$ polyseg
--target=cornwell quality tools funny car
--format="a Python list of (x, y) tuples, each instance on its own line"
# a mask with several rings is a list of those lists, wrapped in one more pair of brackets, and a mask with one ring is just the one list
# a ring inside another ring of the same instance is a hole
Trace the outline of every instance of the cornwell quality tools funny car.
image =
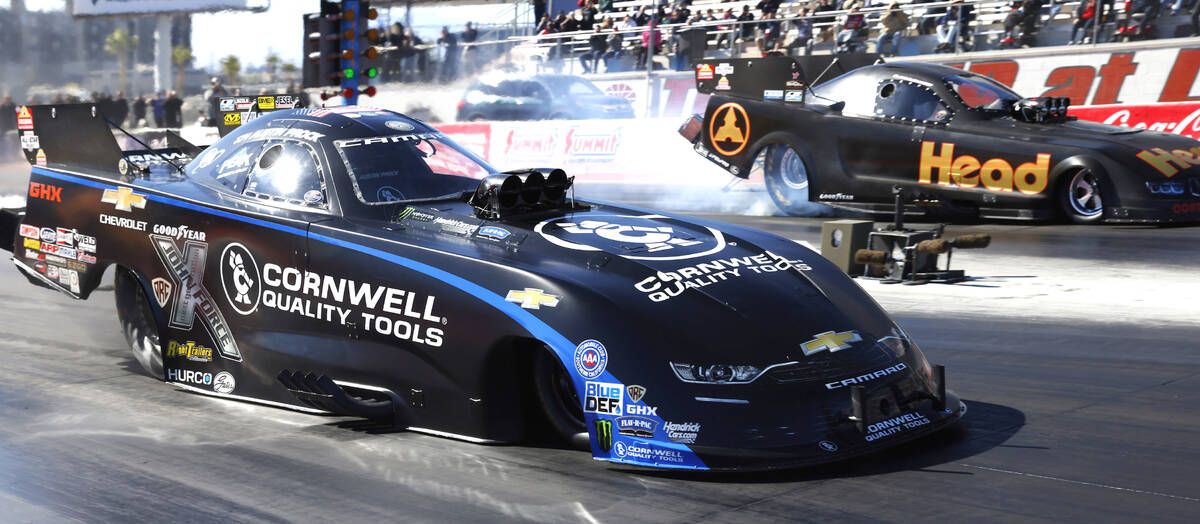
[(987, 77), (947, 66), (919, 63), (879, 63), (876, 55), (860, 54), (815, 57), (707, 60), (697, 66), (696, 79), (698, 91), (711, 95), (705, 114), (692, 116), (679, 131), (701, 155), (742, 179), (761, 172), (769, 195), (784, 214), (813, 212), (813, 202), (870, 213), (890, 213), (894, 208), (892, 188), (900, 186), (908, 197), (905, 213), (1019, 219), (1064, 219), (1079, 223), (1112, 222), (1162, 223), (1200, 220), (1200, 142), (1180, 135), (1080, 121), (1067, 115), (1067, 98), (1025, 98)]
[(106, 118), (89, 104), (28, 107), (41, 154), (31, 154), (30, 194), (26, 209), (2, 213), (0, 238), (29, 282), (87, 300), (111, 267), (119, 321), (138, 362), (149, 374), (192, 392), (310, 412), (372, 418), (403, 428), (478, 442), (519, 442), (552, 430), (564, 441), (587, 449), (599, 460), (658, 468), (763, 469), (827, 462), (885, 448), (948, 426), (961, 418), (966, 409), (911, 339), (858, 286), (822, 257), (790, 240), (739, 226), (574, 199), (571, 178), (558, 168), (499, 172), (428, 125), (393, 112), (359, 107), (283, 109), (277, 98), (270, 111), (220, 101), (230, 123), (217, 143), (202, 149), (171, 135), (166, 149), (122, 151)]

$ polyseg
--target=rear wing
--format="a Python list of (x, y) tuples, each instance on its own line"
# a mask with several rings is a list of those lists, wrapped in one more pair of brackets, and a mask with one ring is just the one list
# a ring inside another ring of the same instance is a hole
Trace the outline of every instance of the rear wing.
[(212, 102), (216, 107), (218, 134), (223, 137), (234, 129), (251, 121), (265, 112), (299, 108), (304, 107), (302, 97), (297, 94), (276, 94), (253, 96), (230, 96), (214, 98)]
[[(95, 103), (24, 106), (19, 109), (17, 122), (22, 150), (29, 164), (86, 173), (116, 180), (128, 180), (149, 172), (160, 165), (175, 174), (202, 150), (169, 130), (155, 131), (160, 137), (151, 141), (167, 147), (152, 148), (145, 139), (137, 137), (116, 126)], [(121, 142), (128, 144), (131, 149), (123, 150)], [(123, 140), (118, 141), (118, 133)]]
[(799, 102), (803, 100), (805, 90), (858, 68), (880, 62), (879, 56), (871, 53), (857, 53), (798, 57), (777, 56), (749, 59), (716, 59), (702, 60), (696, 67), (695, 76), (698, 92), (710, 95), (718, 94), (756, 100)]

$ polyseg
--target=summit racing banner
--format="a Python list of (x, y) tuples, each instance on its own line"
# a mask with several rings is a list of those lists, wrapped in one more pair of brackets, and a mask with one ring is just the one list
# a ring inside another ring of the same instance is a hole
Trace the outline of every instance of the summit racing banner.
[(1183, 102), (1173, 103), (1138, 105), (1109, 105), (1074, 107), (1069, 107), (1068, 114), (1085, 120), (1127, 127), (1178, 134), (1200, 140), (1200, 102)]

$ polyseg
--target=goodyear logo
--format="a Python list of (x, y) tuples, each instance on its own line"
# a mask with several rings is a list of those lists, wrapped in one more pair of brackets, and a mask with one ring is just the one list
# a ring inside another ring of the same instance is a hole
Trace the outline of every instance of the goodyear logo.
[(198, 362), (211, 362), (213, 359), (213, 350), (199, 345), (192, 341), (182, 344), (175, 341), (169, 341), (166, 356), (168, 358), (185, 358), (188, 360)]
[(275, 108), (275, 98), (272, 96), (267, 96), (265, 97), (261, 96), (257, 98), (257, 103), (260, 110), (271, 110)]
[(602, 451), (607, 452), (612, 448), (613, 441), (612, 426), (612, 422), (609, 420), (604, 420), (598, 419), (594, 421), (597, 444)]
[(708, 126), (709, 138), (713, 148), (717, 152), (726, 156), (734, 156), (741, 152), (747, 144), (750, 133), (750, 121), (745, 110), (739, 103), (729, 102), (718, 107), (714, 112)]
[(923, 141), (921, 147), (918, 182), (924, 184), (933, 184), (933, 171), (937, 170), (938, 174), (936, 183), (945, 186), (956, 186), (966, 188), (975, 188), (981, 185), (991, 191), (1006, 192), (1018, 191), (1027, 195), (1041, 194), (1047, 188), (1051, 154), (1037, 154), (1035, 162), (1026, 162), (1014, 168), (1009, 162), (999, 158), (994, 158), (983, 161), (971, 155), (954, 156), (955, 143), (942, 143), (940, 151), (935, 151), (937, 144), (933, 142)]
[(233, 125), (241, 125), (241, 113), (229, 113), (224, 116), (224, 125), (230, 126)]

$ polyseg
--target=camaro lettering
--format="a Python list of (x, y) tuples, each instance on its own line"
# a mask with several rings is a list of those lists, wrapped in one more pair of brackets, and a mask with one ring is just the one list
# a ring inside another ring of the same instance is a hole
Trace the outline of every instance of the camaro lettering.
[(938, 170), (936, 183), (945, 186), (956, 186), (966, 188), (974, 188), (981, 185), (991, 191), (1011, 192), (1015, 189), (1021, 193), (1028, 195), (1034, 195), (1042, 193), (1048, 185), (1051, 154), (1036, 154), (1036, 161), (1021, 164), (1014, 169), (1007, 161), (997, 158), (982, 161), (971, 155), (954, 156), (955, 143), (943, 143), (939, 151), (935, 152), (936, 142), (922, 141), (918, 179), (918, 183), (929, 184), (934, 183), (933, 170)]
[(830, 390), (838, 389), (847, 386), (864, 383), (869, 381), (903, 371), (908, 368), (903, 362), (899, 364), (883, 369), (874, 372), (852, 377), (838, 381), (826, 383), (825, 387)]

